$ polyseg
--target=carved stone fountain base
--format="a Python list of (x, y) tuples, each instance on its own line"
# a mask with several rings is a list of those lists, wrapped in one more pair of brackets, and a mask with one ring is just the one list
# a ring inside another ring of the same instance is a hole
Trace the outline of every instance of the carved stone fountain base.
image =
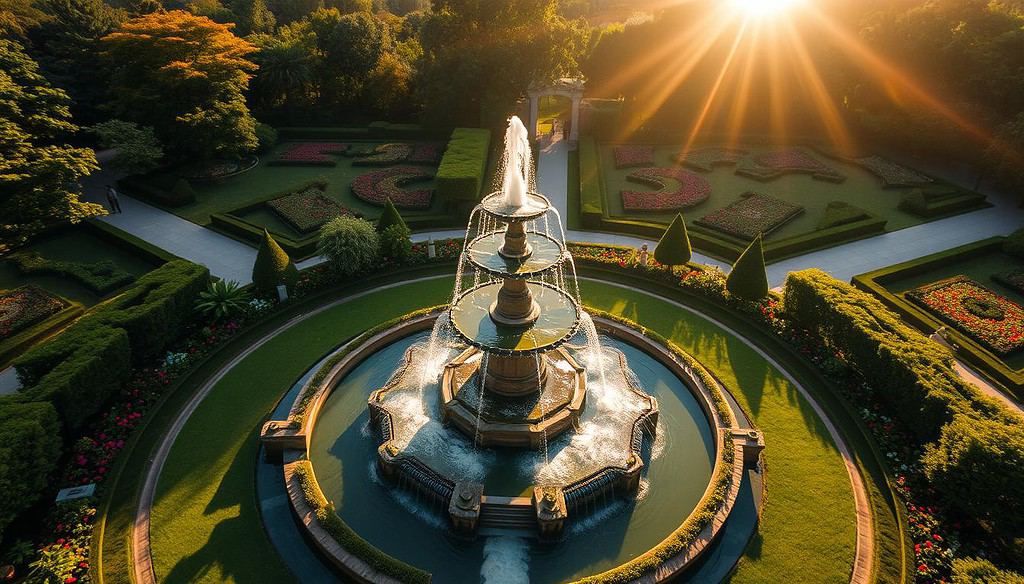
[(443, 419), (482, 446), (497, 446), (542, 449), (545, 441), (552, 439), (577, 425), (585, 405), (586, 393), (586, 370), (563, 348), (538, 357), (545, 362), (538, 368), (545, 372), (534, 386), (537, 390), (514, 396), (492, 392), (487, 386), (489, 376), (481, 372), (482, 354), (479, 349), (469, 348), (446, 366), (441, 385)]

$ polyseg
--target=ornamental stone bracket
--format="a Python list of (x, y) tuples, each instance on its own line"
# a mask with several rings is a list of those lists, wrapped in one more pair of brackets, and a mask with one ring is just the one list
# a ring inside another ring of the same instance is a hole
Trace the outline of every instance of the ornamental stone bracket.
[(761, 454), (765, 448), (765, 439), (762, 431), (751, 429), (732, 429), (732, 438), (742, 448), (744, 463), (757, 465)]
[(301, 426), (297, 421), (285, 421), (267, 421), (262, 427), (260, 433), (260, 440), (265, 449), (265, 457), (269, 460), (281, 460), (284, 450), (293, 450), (306, 451), (306, 436), (303, 432)]

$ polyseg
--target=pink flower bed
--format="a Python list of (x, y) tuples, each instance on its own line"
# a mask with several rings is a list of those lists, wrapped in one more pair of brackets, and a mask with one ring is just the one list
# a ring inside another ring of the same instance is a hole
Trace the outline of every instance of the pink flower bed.
[(61, 311), (65, 305), (63, 301), (56, 296), (34, 285), (28, 285), (0, 294), (0, 339), (4, 339), (17, 333)]
[(360, 166), (385, 166), (408, 160), (413, 151), (413, 147), (408, 144), (395, 143), (380, 145), (374, 148), (373, 153), (358, 157), (353, 161), (353, 165)]
[(410, 153), (406, 160), (411, 163), (434, 164), (438, 164), (441, 160), (445, 149), (444, 145), (436, 143), (419, 143), (413, 145)]
[(312, 165), (333, 166), (337, 163), (330, 155), (342, 154), (348, 150), (349, 145), (344, 143), (330, 142), (297, 142), (289, 145), (272, 163), (280, 165)]
[(423, 181), (433, 178), (433, 174), (421, 168), (411, 167), (392, 167), (364, 174), (356, 178), (352, 183), (352, 190), (356, 197), (366, 202), (377, 205), (384, 205), (389, 198), (397, 208), (410, 209), (426, 209), (430, 207), (433, 193), (432, 189), (405, 190), (403, 187), (411, 183)]
[(803, 212), (804, 208), (760, 193), (746, 193), (742, 199), (722, 209), (713, 212), (699, 219), (696, 224), (723, 232), (747, 240), (752, 240), (759, 235), (765, 236)]
[(752, 163), (742, 165), (736, 170), (736, 174), (763, 181), (771, 180), (787, 174), (810, 174), (816, 179), (831, 182), (844, 182), (846, 177), (836, 170), (822, 163), (803, 151), (795, 148), (790, 148), (765, 153), (755, 156)]
[[(659, 190), (658, 192), (646, 192), (626, 190), (621, 192), (624, 209), (628, 211), (669, 211), (682, 209), (694, 206), (708, 199), (711, 193), (711, 186), (708, 180), (692, 172), (676, 168), (646, 168), (632, 172), (627, 178), (630, 181), (648, 185)], [(679, 183), (679, 189), (670, 190), (665, 179), (673, 180)]]
[(916, 171), (879, 156), (871, 156), (854, 159), (855, 163), (877, 176), (882, 182), (885, 187), (905, 187), (918, 186), (934, 182), (931, 178)]
[(1009, 354), (1024, 348), (1024, 308), (1004, 297), (988, 289), (966, 276), (962, 275), (924, 286), (907, 293), (907, 297), (944, 321), (1001, 355)]
[(642, 146), (626, 145), (624, 146), (615, 146), (614, 151), (615, 166), (619, 169), (646, 166), (652, 166), (654, 163), (654, 148), (650, 146)]
[(356, 212), (325, 196), (321, 190), (316, 188), (312, 188), (305, 191), (285, 196), (268, 202), (267, 206), (271, 209), (286, 222), (300, 232), (307, 233), (317, 230), (324, 224), (334, 218), (342, 215), (351, 216), (360, 216)]
[(715, 166), (726, 165), (735, 165), (748, 155), (748, 152), (744, 150), (728, 148), (705, 148), (692, 151), (680, 153), (674, 158), (678, 163), (695, 170), (709, 173), (713, 171)]

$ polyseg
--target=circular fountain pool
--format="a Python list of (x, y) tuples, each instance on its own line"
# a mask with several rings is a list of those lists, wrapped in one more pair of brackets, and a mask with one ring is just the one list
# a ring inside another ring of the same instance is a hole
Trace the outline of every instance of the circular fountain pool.
[[(696, 507), (710, 482), (715, 456), (715, 441), (711, 424), (692, 390), (655, 358), (623, 341), (603, 337), (603, 358), (616, 360), (620, 352), (626, 357), (640, 387), (658, 400), (660, 415), (654, 444), (643, 452), (645, 467), (637, 500), (608, 498), (589, 512), (574, 514), (560, 541), (543, 544), (490, 531), (472, 542), (451, 533), (446, 509), (378, 477), (377, 446), (365, 405), (370, 392), (385, 385), (410, 348), (428, 343), (429, 333), (407, 336), (370, 355), (336, 383), (320, 410), (309, 445), (309, 456), (324, 495), (334, 502), (338, 515), (366, 540), (392, 556), (431, 572), (436, 582), (507, 582), (509, 574), (518, 574), (532, 582), (561, 582), (607, 570), (648, 551), (676, 529)], [(585, 469), (586, 459), (599, 460), (609, 446), (601, 434), (602, 418), (617, 407), (613, 394), (603, 394), (600, 379), (588, 379), (589, 404), (578, 431), (552, 440), (547, 452), (504, 448), (477, 448), (465, 434), (442, 425), (436, 390), (423, 390), (423, 420), (409, 440), (418, 442), (421, 452), (435, 455), (432, 462), (469, 475), (485, 484), (488, 494), (515, 497), (555, 476), (561, 481), (572, 479), (573, 469)]]

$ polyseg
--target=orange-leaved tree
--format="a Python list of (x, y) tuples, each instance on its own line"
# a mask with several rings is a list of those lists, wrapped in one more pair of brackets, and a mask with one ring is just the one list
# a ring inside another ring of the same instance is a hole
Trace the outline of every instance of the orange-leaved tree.
[(232, 33), (233, 24), (219, 24), (207, 18), (176, 10), (143, 15), (128, 21), (115, 31), (102, 39), (106, 57), (113, 70), (112, 102), (118, 117), (153, 127), (172, 155), (182, 159), (207, 160), (221, 156), (235, 156), (256, 148), (255, 121), (249, 111), (244, 97), (251, 75), (258, 68), (248, 57), (258, 49), (249, 42)]

